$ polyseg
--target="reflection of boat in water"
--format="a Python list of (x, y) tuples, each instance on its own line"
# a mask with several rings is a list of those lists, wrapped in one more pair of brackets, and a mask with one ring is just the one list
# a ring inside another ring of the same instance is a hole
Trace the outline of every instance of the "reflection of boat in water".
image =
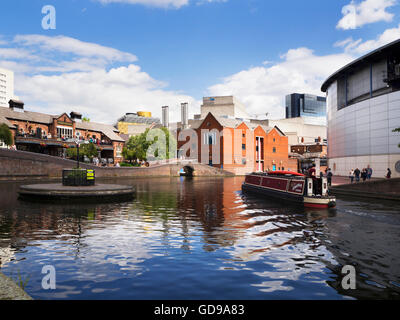
[(321, 208), (336, 207), (336, 198), (328, 195), (328, 186), (326, 178), (306, 178), (303, 174), (287, 171), (273, 171), (275, 172), (259, 173), (253, 173), (246, 175), (246, 179), (242, 186), (242, 191), (249, 191), (259, 193), (271, 198), (285, 200), (304, 205), (304, 207)]

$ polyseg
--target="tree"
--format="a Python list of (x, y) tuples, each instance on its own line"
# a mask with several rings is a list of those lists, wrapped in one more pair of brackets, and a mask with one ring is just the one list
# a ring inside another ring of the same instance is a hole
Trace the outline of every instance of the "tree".
[(83, 117), (82, 120), (82, 122), (90, 122), (90, 118), (86, 117)]
[(12, 133), (8, 126), (4, 123), (0, 125), (0, 141), (2, 141), (8, 146), (14, 145), (13, 144), (13, 138)]
[[(160, 159), (168, 159), (175, 158), (177, 143), (175, 138), (171, 135), (170, 131), (166, 128), (162, 128), (161, 132), (151, 131), (148, 129), (143, 133), (137, 136), (131, 136), (123, 151), (124, 158), (130, 162), (147, 161), (147, 153), (150, 147), (156, 143), (160, 134), (164, 135), (166, 143), (158, 144), (158, 149), (154, 151), (154, 156)], [(156, 137), (152, 138), (153, 134)]]
[[(85, 144), (81, 145), (79, 149), (79, 153), (80, 159), (83, 159), (84, 157), (85, 156), (91, 159), (94, 157), (95, 157), (99, 154), (98, 153), (96, 146), (92, 143), (88, 143), (90, 144)], [(77, 155), (77, 148), (69, 148), (67, 151), (67, 155), (69, 158), (76, 159)]]

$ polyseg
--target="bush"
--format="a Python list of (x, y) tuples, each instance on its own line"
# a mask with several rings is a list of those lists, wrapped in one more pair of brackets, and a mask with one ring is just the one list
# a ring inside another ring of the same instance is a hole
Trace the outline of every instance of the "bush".
[(0, 141), (2, 141), (8, 146), (14, 145), (13, 144), (13, 138), (12, 133), (8, 126), (4, 123), (0, 125)]

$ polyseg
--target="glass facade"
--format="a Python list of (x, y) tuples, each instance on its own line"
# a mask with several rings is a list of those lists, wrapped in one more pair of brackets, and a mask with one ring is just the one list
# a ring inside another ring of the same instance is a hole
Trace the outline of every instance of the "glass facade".
[(326, 99), (327, 98), (308, 94), (300, 94), (294, 93), (286, 96), (286, 118), (307, 117), (326, 117)]

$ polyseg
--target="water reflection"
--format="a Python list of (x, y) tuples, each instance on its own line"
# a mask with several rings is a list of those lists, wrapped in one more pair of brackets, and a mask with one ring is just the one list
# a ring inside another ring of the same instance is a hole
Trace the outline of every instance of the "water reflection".
[[(242, 194), (240, 188), (243, 178), (188, 179), (184, 178), (169, 179), (140, 179), (117, 181), (135, 186), (137, 194), (133, 202), (112, 204), (55, 205), (21, 202), (16, 195), (18, 184), (0, 184), (0, 264), (3, 272), (9, 275), (18, 272), (30, 277), (27, 290), (33, 297), (43, 299), (64, 298), (171, 299), (255, 299), (376, 298), (399, 298), (400, 289), (398, 240), (400, 236), (400, 217), (395, 206), (354, 203), (347, 201), (338, 201), (338, 208), (321, 211), (307, 210)], [(341, 267), (347, 264), (355, 265), (358, 272), (357, 290), (349, 292), (341, 289)], [(50, 292), (41, 289), (41, 267), (47, 264), (55, 265), (57, 272), (57, 290)]]

